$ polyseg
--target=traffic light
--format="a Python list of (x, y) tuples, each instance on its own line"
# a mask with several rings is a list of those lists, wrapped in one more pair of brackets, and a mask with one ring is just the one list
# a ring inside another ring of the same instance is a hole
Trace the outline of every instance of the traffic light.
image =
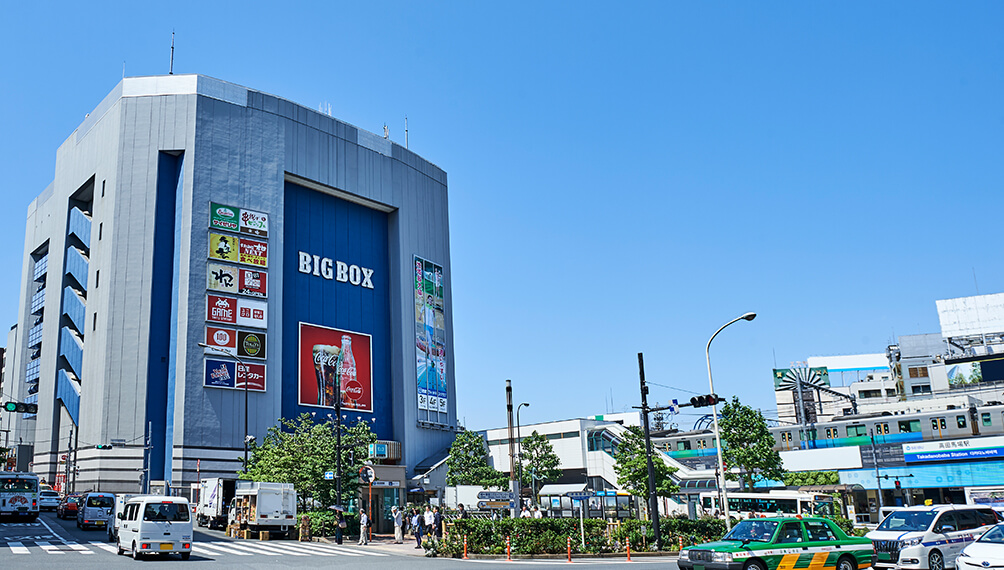
[(716, 405), (716, 404), (722, 400), (715, 394), (707, 394), (709, 395), (704, 395), (692, 397), (690, 401), (691, 405), (696, 408)]
[(899, 479), (896, 479), (894, 485), (895, 483), (895, 489), (901, 489), (901, 483)]
[(4, 410), (9, 412), (24, 413), (37, 413), (38, 409), (37, 404), (16, 402), (11, 401), (4, 404)]
[(101, 450), (105, 450), (112, 449), (113, 446), (109, 444), (99, 444), (95, 446), (95, 448)]

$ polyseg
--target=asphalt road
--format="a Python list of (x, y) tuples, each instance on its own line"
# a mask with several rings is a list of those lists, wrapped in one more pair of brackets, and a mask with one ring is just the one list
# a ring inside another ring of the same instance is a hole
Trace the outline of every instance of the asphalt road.
[[(230, 539), (221, 532), (196, 527), (191, 560), (184, 562), (176, 555), (158, 555), (135, 561), (127, 556), (117, 556), (115, 545), (107, 542), (106, 530), (83, 530), (76, 528), (74, 520), (59, 520), (52, 512), (44, 512), (35, 523), (0, 520), (0, 568), (50, 568), (53, 563), (76, 570), (106, 567), (110, 565), (161, 564), (192, 564), (203, 567), (233, 567), (262, 569), (298, 567), (313, 568), (339, 566), (349, 568), (430, 568), (480, 568), (500, 564), (530, 568), (548, 568), (569, 564), (564, 560), (520, 561), (434, 559), (418, 556), (411, 546), (376, 545), (362, 546), (346, 543), (340, 546), (323, 543), (304, 543), (285, 540), (261, 542)], [(574, 564), (597, 568), (628, 564), (625, 560), (576, 560)], [(637, 559), (630, 564), (656, 565), (676, 570), (675, 562), (664, 559)]]

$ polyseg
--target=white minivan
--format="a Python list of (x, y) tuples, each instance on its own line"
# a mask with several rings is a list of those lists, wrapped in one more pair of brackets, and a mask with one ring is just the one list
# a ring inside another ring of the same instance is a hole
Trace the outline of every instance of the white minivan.
[(188, 500), (182, 497), (144, 495), (130, 498), (117, 516), (119, 522), (117, 541), (118, 555), (128, 551), (135, 560), (145, 554), (165, 554), (178, 553), (184, 561), (190, 558), (192, 547), (193, 529)]
[(955, 567), (957, 558), (960, 552), (998, 522), (995, 514), (991, 508), (968, 505), (940, 505), (936, 506), (914, 506), (894, 511), (884, 518), (877, 528), (866, 535), (873, 543), (875, 554), (872, 565), (877, 570), (943, 570), (947, 567)]

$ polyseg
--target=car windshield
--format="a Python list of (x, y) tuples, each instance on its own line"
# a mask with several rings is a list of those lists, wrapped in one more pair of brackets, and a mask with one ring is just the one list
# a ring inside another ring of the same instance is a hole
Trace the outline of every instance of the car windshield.
[(746, 520), (738, 523), (724, 538), (724, 540), (753, 541), (769, 542), (779, 524), (774, 521)]
[(9, 479), (2, 482), (2, 489), (5, 491), (24, 491), (33, 492), (37, 491), (38, 484), (35, 480), (29, 479)]
[(114, 506), (114, 502), (111, 497), (103, 496), (92, 496), (88, 497), (86, 505), (88, 507), (95, 507), (108, 508)]
[(153, 521), (160, 521), (183, 522), (189, 520), (189, 514), (185, 504), (165, 502), (166, 503), (151, 503), (147, 504), (144, 510), (144, 520)]
[(897, 511), (888, 515), (877, 528), (877, 530), (906, 532), (913, 531), (924, 531), (928, 529), (938, 512), (932, 511)]
[(996, 525), (981, 536), (978, 540), (978, 542), (982, 542), (1000, 544), (1004, 544), (1004, 526), (1000, 525)]

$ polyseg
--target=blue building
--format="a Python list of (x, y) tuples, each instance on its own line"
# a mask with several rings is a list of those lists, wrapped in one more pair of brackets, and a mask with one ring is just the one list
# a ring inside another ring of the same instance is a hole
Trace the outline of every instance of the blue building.
[(284, 99), (208, 77), (181, 75), (123, 79), (58, 149), (54, 180), (28, 207), (18, 324), (10, 334), (5, 397), (39, 404), (38, 414), (13, 417), (22, 459), (30, 452), (33, 470), (52, 482), (67, 477), (75, 489), (136, 492), (147, 479), (186, 489), (200, 477), (233, 475), (241, 466), (246, 434), (261, 441), (277, 420), (309, 413), (323, 421), (340, 398), (345, 422), (369, 421), (390, 455), (380, 475), (388, 501), (399, 501), (415, 465), (444, 451), (452, 441), (456, 425), (447, 181), (446, 172), (394, 142)]

